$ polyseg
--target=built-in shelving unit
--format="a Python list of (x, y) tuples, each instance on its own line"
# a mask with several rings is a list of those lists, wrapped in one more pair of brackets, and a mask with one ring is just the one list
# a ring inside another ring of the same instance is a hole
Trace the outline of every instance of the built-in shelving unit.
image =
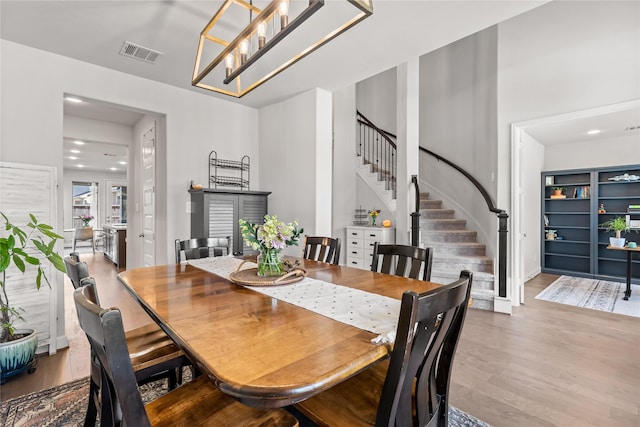
[[(596, 171), (596, 179), (598, 190), (597, 207), (603, 206), (605, 211), (597, 213), (597, 225), (618, 216), (624, 216), (634, 231), (622, 235), (629, 241), (635, 241), (640, 240), (640, 234), (636, 234), (640, 229), (640, 212), (636, 211), (630, 212), (630, 206), (640, 205), (640, 178), (632, 178), (640, 176), (640, 165), (631, 168), (610, 170), (608, 169)], [(613, 236), (614, 232), (607, 232), (601, 227), (597, 228), (597, 253), (596, 274), (605, 277), (615, 277), (626, 276), (626, 253), (622, 251), (614, 251), (605, 249), (609, 244), (609, 237)], [(632, 260), (632, 277), (640, 278), (640, 260)]]
[[(610, 238), (614, 232), (606, 232), (600, 224), (616, 216), (626, 216), (628, 221), (640, 221), (640, 212), (629, 212), (629, 205), (640, 205), (640, 180), (626, 180), (615, 177), (626, 177), (640, 176), (640, 165), (606, 168), (542, 172), (541, 252), (542, 272), (601, 278), (622, 281), (626, 275), (626, 260), (624, 252), (607, 250)], [(633, 283), (640, 283), (640, 261), (634, 260), (632, 270)], [(556, 187), (561, 187), (564, 191), (562, 196), (553, 195)], [(634, 239), (635, 233), (630, 233), (626, 236), (629, 241)], [(601, 205), (606, 212), (601, 212)], [(640, 240), (640, 233), (636, 238)]]
[(250, 158), (246, 155), (242, 157), (240, 161), (219, 159), (217, 155), (216, 151), (211, 151), (209, 155), (209, 188), (215, 189), (224, 187), (245, 190), (249, 190), (250, 178)]

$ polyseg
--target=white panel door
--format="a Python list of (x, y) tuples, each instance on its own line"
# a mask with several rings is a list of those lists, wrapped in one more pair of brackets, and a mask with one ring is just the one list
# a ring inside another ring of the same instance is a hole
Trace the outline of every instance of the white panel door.
[[(29, 222), (29, 213), (33, 214), (40, 222), (56, 226), (57, 222), (56, 189), (56, 169), (51, 167), (0, 162), (0, 210), (16, 225), (23, 227)], [(7, 270), (6, 289), (11, 304), (24, 310), (22, 314), (27, 324), (16, 321), (17, 328), (26, 327), (37, 331), (39, 352), (48, 347), (49, 354), (56, 353), (57, 329), (57, 300), (59, 287), (63, 285), (62, 275), (38, 253), (27, 246), (26, 250), (30, 255), (44, 260), (43, 267), (52, 287), (47, 286), (44, 280), (40, 289), (36, 290), (35, 282), (37, 269), (28, 267), (23, 275), (14, 265)], [(57, 251), (61, 254), (63, 250), (62, 243), (58, 243)], [(1, 234), (6, 237), (3, 221)], [(64, 335), (60, 341), (64, 342)]]
[(153, 126), (142, 134), (141, 152), (143, 171), (142, 176), (143, 186), (143, 205), (142, 232), (141, 236), (143, 240), (142, 247), (142, 252), (143, 266), (151, 266), (155, 265), (155, 157), (156, 131), (155, 120)]

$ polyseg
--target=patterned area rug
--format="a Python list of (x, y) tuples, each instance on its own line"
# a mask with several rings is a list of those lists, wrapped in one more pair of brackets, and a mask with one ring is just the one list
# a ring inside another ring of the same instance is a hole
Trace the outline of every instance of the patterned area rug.
[[(73, 427), (82, 426), (87, 405), (89, 383), (87, 377), (55, 387), (15, 398), (0, 404), (0, 426), (9, 427)], [(490, 427), (490, 425), (479, 420), (462, 411), (450, 406), (449, 411), (449, 427)], [(166, 381), (152, 383), (140, 387), (144, 402), (146, 403), (166, 393)]]
[(567, 276), (561, 276), (536, 296), (537, 299), (596, 310), (631, 316), (640, 317), (640, 285), (631, 285), (632, 293), (628, 301), (623, 300), (626, 284), (617, 282)]

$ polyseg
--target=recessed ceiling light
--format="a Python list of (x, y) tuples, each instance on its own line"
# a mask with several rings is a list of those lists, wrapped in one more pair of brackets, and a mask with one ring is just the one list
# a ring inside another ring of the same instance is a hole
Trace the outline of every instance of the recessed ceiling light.
[(80, 164), (78, 164), (77, 167), (80, 168), (84, 168), (84, 165)]
[(81, 152), (82, 151), (75, 149), (70, 150), (71, 153), (77, 154)]
[(128, 164), (124, 161), (120, 161), (119, 164), (121, 165), (125, 165)]
[(74, 144), (79, 145), (84, 145), (85, 143), (85, 142), (80, 140), (77, 140), (73, 141)]
[(68, 159), (71, 160), (77, 160), (78, 158), (74, 156), (69, 156)]
[(84, 100), (74, 97), (72, 97), (68, 96), (64, 98), (64, 99), (70, 102), (77, 103), (82, 103), (83, 101)]
[(110, 170), (115, 171), (119, 170), (115, 167), (111, 167)]
[(588, 131), (587, 134), (591, 135), (595, 135), (600, 133), (601, 131), (597, 129), (595, 129)]

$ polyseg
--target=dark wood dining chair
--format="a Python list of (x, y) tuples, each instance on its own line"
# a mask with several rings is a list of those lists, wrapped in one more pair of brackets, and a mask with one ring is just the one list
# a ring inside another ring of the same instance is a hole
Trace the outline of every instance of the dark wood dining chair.
[(116, 308), (103, 309), (92, 301), (94, 297), (90, 285), (74, 290), (74, 299), (80, 326), (88, 337), (93, 355), (99, 363), (103, 386), (102, 393), (108, 393), (110, 405), (105, 416), (111, 425), (144, 427), (151, 426), (272, 426), (293, 427), (298, 425), (297, 419), (284, 409), (260, 409), (244, 405), (230, 396), (223, 393), (204, 375), (176, 389), (145, 405), (138, 389), (134, 372), (130, 359), (120, 311)]
[[(409, 245), (389, 244), (380, 244), (376, 242), (374, 247), (371, 271), (392, 274), (399, 276), (430, 281), (431, 275), (433, 252), (432, 248), (421, 248)], [(422, 270), (422, 276), (419, 275)]]
[[(143, 384), (167, 378), (169, 390), (173, 389), (181, 382), (182, 374), (182, 368), (191, 364), (184, 354), (172, 340), (154, 323), (126, 331), (126, 338), (129, 355), (135, 374), (136, 379), (139, 384)], [(92, 301), (99, 306), (99, 299), (95, 280), (89, 276), (88, 268), (86, 263), (77, 261), (69, 256), (64, 258), (67, 274), (76, 290), (86, 285), (91, 288)], [(99, 371), (94, 362), (90, 374), (90, 390), (89, 407), (85, 419), (85, 425), (95, 425), (96, 411), (101, 410), (100, 390), (102, 382)]]
[(395, 342), (390, 359), (362, 372), (340, 384), (295, 405), (296, 409), (316, 424), (324, 426), (394, 426), (447, 427), (448, 421), (449, 386), (454, 357), (466, 314), (472, 282), (472, 273), (466, 270), (461, 272), (459, 280), (452, 283), (421, 294), (410, 291), (403, 293)]
[(176, 263), (180, 263), (182, 260), (197, 259), (218, 256), (229, 255), (231, 238), (228, 237), (224, 238), (196, 238), (185, 240), (175, 239), (175, 251)]
[(315, 236), (305, 236), (305, 239), (303, 251), (303, 258), (311, 260), (329, 263), (336, 265), (339, 263), (340, 251), (340, 239), (338, 238)]

